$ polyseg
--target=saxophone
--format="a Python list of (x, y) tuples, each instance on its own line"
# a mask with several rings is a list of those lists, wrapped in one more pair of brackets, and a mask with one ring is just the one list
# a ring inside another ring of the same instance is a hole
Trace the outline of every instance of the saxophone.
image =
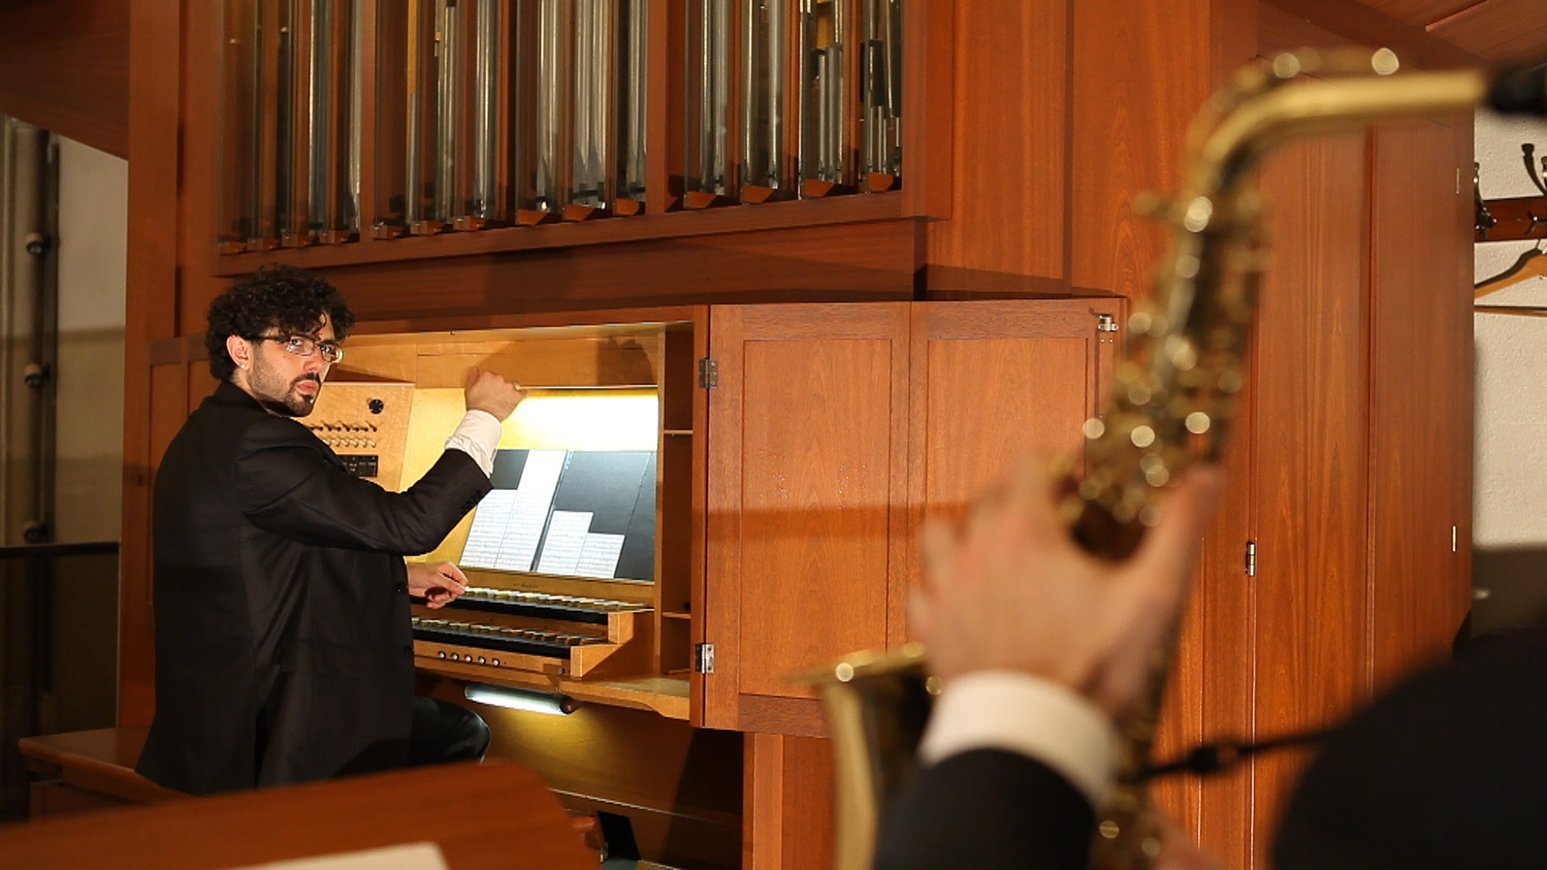
[[(1189, 128), (1187, 172), (1180, 196), (1140, 206), (1171, 225), (1170, 251), (1158, 273), (1154, 293), (1130, 318), (1126, 348), (1103, 414), (1086, 422), (1084, 452), (1059, 464), (1066, 494), (1059, 505), (1074, 540), (1096, 557), (1119, 561), (1134, 552), (1146, 529), (1158, 521), (1164, 489), (1194, 462), (1218, 460), (1244, 379), (1244, 359), (1266, 247), (1252, 170), (1265, 153), (1301, 137), (1363, 127), (1378, 120), (1470, 112), (1489, 91), (1488, 77), (1476, 70), (1397, 74), (1395, 53), (1352, 49), (1327, 52), (1304, 50), (1250, 65), (1209, 101)], [(928, 672), (925, 649), (915, 643), (898, 650), (855, 654), (806, 679), (821, 686), (834, 745), (838, 812), (836, 868), (854, 870), (871, 866), (880, 814), (910, 772), (938, 685)], [(1121, 741), (1114, 792), (1099, 812), (1090, 865), (1103, 868), (1146, 867), (1160, 853), (1160, 835), (1149, 826), (1147, 772), (1178, 627), (1173, 623), (1168, 644), (1154, 656), (1144, 702), (1116, 723)], [(1083, 459), (1084, 475), (1073, 473)]]

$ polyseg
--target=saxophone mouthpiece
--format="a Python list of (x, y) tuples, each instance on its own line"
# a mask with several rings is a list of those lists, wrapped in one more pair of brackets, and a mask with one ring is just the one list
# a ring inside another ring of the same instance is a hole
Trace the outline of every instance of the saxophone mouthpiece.
[(1487, 105), (1495, 111), (1506, 114), (1532, 114), (1547, 117), (1547, 61), (1531, 67), (1503, 71), (1494, 78), (1487, 97)]

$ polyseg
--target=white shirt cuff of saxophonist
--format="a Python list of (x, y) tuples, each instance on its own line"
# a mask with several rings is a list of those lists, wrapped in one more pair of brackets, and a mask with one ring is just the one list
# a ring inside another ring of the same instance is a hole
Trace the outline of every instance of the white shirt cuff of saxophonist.
[(495, 456), (502, 430), (501, 423), (495, 416), (483, 410), (473, 409), (467, 411), (464, 417), (445, 444), (446, 449), (455, 449), (467, 453), (480, 467), (486, 476), (492, 476)]
[(1023, 672), (1001, 670), (975, 672), (952, 678), (936, 704), (920, 748), (921, 759), (926, 765), (972, 749), (996, 749), (1017, 753), (1037, 760), (1064, 777), (1096, 807), (1100, 807), (1112, 786), (1118, 736), (1106, 713), (1066, 686)]

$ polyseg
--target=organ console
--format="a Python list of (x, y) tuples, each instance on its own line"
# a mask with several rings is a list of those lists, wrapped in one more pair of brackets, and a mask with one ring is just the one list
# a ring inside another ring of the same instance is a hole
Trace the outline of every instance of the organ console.
[[(456, 562), (472, 581), (468, 593), (442, 609), (413, 606), (416, 662), (424, 673), (452, 681), (547, 691), (584, 701), (618, 702), (682, 720), (690, 717), (688, 674), (692, 594), (681, 554), (688, 545), (684, 498), (693, 470), (682, 461), (693, 440), (692, 402), (667, 393), (692, 389), (690, 360), (674, 347), (689, 335), (688, 324), (650, 323), (352, 337), (348, 364), (335, 369), (307, 423), (358, 474), (392, 490), (408, 487), (433, 463), (463, 410), (460, 386), (468, 365), (490, 368), (524, 384), (529, 397), (505, 423), (493, 473), (494, 489), (425, 560)], [(670, 343), (677, 372), (663, 365)]]

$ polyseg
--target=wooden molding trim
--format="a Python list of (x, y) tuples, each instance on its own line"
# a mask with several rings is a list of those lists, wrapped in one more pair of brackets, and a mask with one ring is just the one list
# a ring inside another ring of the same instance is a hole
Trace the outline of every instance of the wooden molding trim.
[(1259, 11), (1259, 50), (1263, 55), (1310, 45), (1360, 45), (1388, 47), (1395, 51), (1406, 65), (1427, 69), (1491, 66), (1488, 61), (1416, 26), (1389, 17), (1372, 8), (1343, 0), (1261, 0)]

